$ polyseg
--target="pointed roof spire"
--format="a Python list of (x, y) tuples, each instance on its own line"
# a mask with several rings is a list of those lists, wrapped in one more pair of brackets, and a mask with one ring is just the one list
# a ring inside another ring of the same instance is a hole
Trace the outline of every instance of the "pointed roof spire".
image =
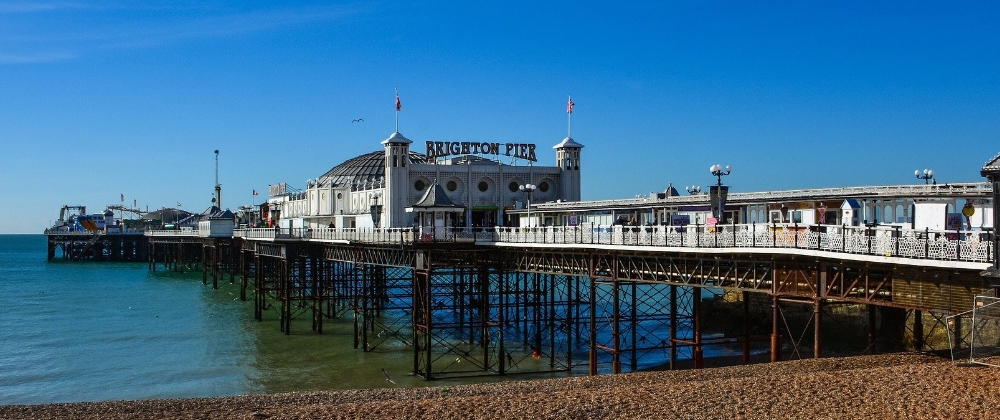
[(416, 203), (408, 208), (422, 211), (462, 211), (465, 206), (458, 205), (451, 201), (441, 186), (435, 181), (427, 190), (421, 199)]
[(577, 142), (570, 137), (566, 137), (563, 141), (553, 147), (553, 149), (566, 148), (581, 148), (585, 147), (585, 146)]
[(391, 144), (412, 144), (412, 141), (406, 138), (400, 133), (397, 131), (392, 133), (389, 137), (380, 143), (384, 145)]

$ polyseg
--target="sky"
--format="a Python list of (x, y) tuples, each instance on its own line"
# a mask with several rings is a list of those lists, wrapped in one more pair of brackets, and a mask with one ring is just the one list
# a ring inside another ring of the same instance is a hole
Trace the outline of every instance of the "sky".
[(554, 165), (553, 146), (567, 136), (566, 98), (573, 97), (572, 137), (584, 146), (581, 165), (583, 200), (628, 198), (674, 187), (714, 185), (711, 164), (732, 165), (732, 173), (722, 180), (735, 192), (847, 186), (915, 184), (914, 170), (933, 169), (938, 183), (983, 181), (978, 170), (1000, 150), (1000, 2), (929, 2), (517, 1), (143, 1), (5, 0), (0, 3), (0, 207), (0, 233), (39, 233), (54, 222), (62, 205), (86, 205), (91, 213), (122, 202), (151, 210), (175, 206), (197, 213), (209, 207), (214, 193), (216, 156), (225, 209), (265, 201), (268, 185), (283, 182), (298, 188), (349, 158), (382, 149), (380, 142), (395, 130), (395, 91), (400, 96), (399, 129), (422, 154), (425, 140), (537, 143), (540, 165)]

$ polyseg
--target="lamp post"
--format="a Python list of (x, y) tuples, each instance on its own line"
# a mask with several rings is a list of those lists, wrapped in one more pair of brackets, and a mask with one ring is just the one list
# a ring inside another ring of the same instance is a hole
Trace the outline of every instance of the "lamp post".
[(717, 182), (714, 200), (718, 207), (716, 216), (719, 224), (725, 222), (723, 215), (724, 215), (725, 194), (722, 187), (721, 178), (731, 173), (731, 166), (727, 165), (724, 167), (720, 164), (715, 164), (710, 167), (710, 171), (712, 175), (717, 177)]
[(371, 195), (370, 199), (373, 203), (370, 207), (371, 216), (375, 228), (379, 228), (380, 222), (381, 211), (381, 207), (378, 203), (381, 194), (380, 192), (376, 192)]
[(689, 186), (685, 187), (685, 189), (689, 194), (693, 195), (700, 194), (701, 192), (701, 186), (693, 185)]
[(925, 181), (925, 185), (930, 183), (930, 180), (934, 179), (934, 174), (933, 170), (929, 169), (925, 169), (921, 172), (920, 170), (915, 170), (915, 175), (917, 179), (921, 179)]
[(528, 227), (532, 226), (531, 225), (530, 206), (531, 198), (531, 194), (536, 190), (537, 186), (533, 184), (527, 183), (529, 184), (523, 184), (518, 187), (519, 190), (525, 193), (527, 201), (527, 209)]

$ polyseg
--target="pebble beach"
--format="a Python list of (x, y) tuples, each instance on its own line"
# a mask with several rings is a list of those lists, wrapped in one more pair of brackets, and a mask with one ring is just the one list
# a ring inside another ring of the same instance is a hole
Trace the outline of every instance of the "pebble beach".
[(816, 359), (692, 370), (644, 372), (629, 374), (452, 386), (398, 389), (380, 389), (258, 395), (211, 398), (0, 406), (0, 419), (424, 419), (510, 419), (521, 418), (546, 419), (948, 419), (991, 418), (1000, 408), (1000, 369), (958, 363), (925, 354), (906, 353), (897, 354)]

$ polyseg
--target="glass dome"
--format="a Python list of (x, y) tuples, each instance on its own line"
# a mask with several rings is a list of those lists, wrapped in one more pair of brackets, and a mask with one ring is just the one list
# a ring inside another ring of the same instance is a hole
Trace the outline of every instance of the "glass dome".
[[(377, 151), (358, 156), (348, 160), (334, 167), (319, 177), (320, 185), (342, 186), (346, 185), (359, 186), (364, 189), (367, 184), (373, 189), (376, 185), (380, 186), (384, 182), (385, 174), (384, 162), (385, 156), (385, 151)], [(426, 155), (410, 151), (409, 156), (409, 164), (428, 163)]]

